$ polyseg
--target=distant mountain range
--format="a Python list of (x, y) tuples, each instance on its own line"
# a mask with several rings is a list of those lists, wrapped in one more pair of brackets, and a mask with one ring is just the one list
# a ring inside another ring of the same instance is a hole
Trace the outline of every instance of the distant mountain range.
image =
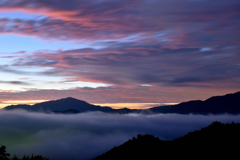
[(35, 104), (36, 105), (13, 105), (2, 108), (5, 110), (25, 110), (31, 112), (35, 112), (54, 113), (58, 113), (67, 114), (78, 113), (94, 111), (99, 111), (109, 113), (128, 113), (133, 111), (131, 110), (126, 108), (122, 109), (113, 109), (110, 107), (103, 107), (90, 104), (84, 101), (69, 97), (67, 98), (57, 100), (44, 102)]
[(240, 142), (240, 123), (223, 124), (219, 122), (214, 122), (207, 127), (197, 131), (191, 132), (184, 136), (171, 141), (164, 141), (151, 135), (137, 135), (137, 137), (129, 140), (123, 144), (117, 147), (115, 147), (103, 154), (93, 159), (94, 160), (108, 160), (139, 159), (178, 159), (182, 158), (187, 160), (194, 159), (235, 159), (239, 154), (239, 150), (238, 146)]
[(222, 114), (226, 113), (233, 114), (240, 114), (240, 92), (236, 92), (236, 93), (224, 95), (225, 96), (218, 96), (212, 97), (204, 101), (198, 100), (191, 101), (185, 102), (175, 105), (163, 106), (155, 107), (148, 109), (143, 110), (137, 109), (130, 109), (126, 108), (120, 109), (114, 109), (110, 107), (103, 107), (90, 104), (84, 101), (73, 98), (70, 97), (53, 101), (49, 101), (35, 104), (36, 105), (13, 105), (5, 107), (4, 110), (14, 110), (19, 109), (28, 111), (33, 112), (56, 113), (69, 114), (86, 112), (95, 111), (99, 111), (107, 113), (116, 113), (120, 114), (133, 113), (141, 113), (145, 114), (158, 113), (169, 113), (188, 114), (192, 113), (193, 114)]

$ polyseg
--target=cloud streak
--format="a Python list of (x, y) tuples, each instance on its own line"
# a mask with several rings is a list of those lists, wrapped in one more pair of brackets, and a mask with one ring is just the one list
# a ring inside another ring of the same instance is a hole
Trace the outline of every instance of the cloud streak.
[(238, 65), (240, 61), (236, 48), (228, 49), (221, 47), (217, 47), (212, 51), (207, 51), (203, 52), (198, 48), (194, 48), (168, 49), (159, 47), (157, 44), (147, 45), (142, 45), (141, 48), (133, 44), (119, 44), (115, 47), (112, 43), (110, 47), (97, 50), (85, 49), (57, 51), (51, 53), (37, 52), (35, 54), (18, 59), (14, 62), (13, 66), (42, 67), (50, 67), (52, 75), (62, 75), (76, 77), (71, 80), (95, 82), (117, 85), (135, 85), (148, 84), (157, 86), (161, 85), (168, 86), (190, 86), (217, 87), (227, 81), (232, 81), (233, 83), (223, 87), (228, 88), (240, 86), (236, 83), (239, 79), (238, 73), (240, 69)]

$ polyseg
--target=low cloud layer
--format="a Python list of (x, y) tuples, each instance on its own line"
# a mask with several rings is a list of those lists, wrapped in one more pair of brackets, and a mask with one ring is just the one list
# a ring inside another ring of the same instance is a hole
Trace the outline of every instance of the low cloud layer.
[(2, 144), (7, 146), (7, 151), (13, 154), (20, 156), (24, 154), (30, 155), (32, 154), (40, 154), (48, 157), (52, 160), (66, 160), (91, 159), (98, 155), (103, 153), (115, 146), (119, 145), (138, 134), (151, 134), (165, 140), (170, 140), (182, 136), (191, 131), (207, 126), (214, 121), (229, 122), (240, 122), (239, 114), (235, 116), (229, 115), (211, 115), (207, 116), (199, 115), (188, 115), (168, 114), (146, 115), (137, 114), (119, 115), (108, 114), (97, 112), (86, 113), (73, 115), (63, 115), (45, 114), (31, 113), (20, 111), (0, 111), (0, 141)]

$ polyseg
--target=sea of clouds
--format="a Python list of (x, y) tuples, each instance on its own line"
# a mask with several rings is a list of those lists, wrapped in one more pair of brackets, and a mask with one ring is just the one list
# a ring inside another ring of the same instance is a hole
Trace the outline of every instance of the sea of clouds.
[(0, 110), (0, 145), (5, 145), (8, 151), (11, 155), (12, 158), (15, 153), (18, 157), (25, 155), (39, 154), (50, 158), (50, 160), (83, 160), (91, 159), (107, 151), (115, 146), (117, 146), (125, 142), (138, 134), (151, 134), (158, 137), (163, 140), (171, 140), (184, 135), (191, 131), (197, 130), (207, 126), (214, 121), (219, 121), (225, 123), (240, 122), (240, 115), (230, 115), (226, 114), (222, 115), (200, 115), (160, 114), (154, 114), (150, 115), (138, 114), (125, 114), (125, 115), (101, 113), (102, 112), (93, 112), (67, 115), (61, 114), (32, 113), (24, 111), (4, 111)]

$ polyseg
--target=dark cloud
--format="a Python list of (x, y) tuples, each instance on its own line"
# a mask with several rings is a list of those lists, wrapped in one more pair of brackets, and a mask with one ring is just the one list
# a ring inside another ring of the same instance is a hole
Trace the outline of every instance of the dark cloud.
[(11, 67), (7, 66), (1, 66), (0, 64), (0, 71), (3, 72), (11, 73), (16, 74), (26, 74), (28, 73), (23, 71), (17, 70), (14, 68), (13, 70)]
[(0, 111), (0, 123), (1, 127), (0, 138), (1, 143), (7, 146), (7, 151), (13, 155), (15, 153), (19, 156), (23, 156), (23, 154), (40, 154), (48, 157), (53, 160), (63, 160), (67, 159), (71, 160), (80, 159), (90, 159), (105, 152), (115, 146), (118, 146), (134, 136), (138, 134), (152, 134), (164, 140), (170, 140), (184, 135), (189, 132), (206, 126), (215, 121), (227, 122), (231, 123), (233, 121), (240, 122), (239, 115), (234, 116), (226, 115), (211, 116), (193, 115), (162, 114), (156, 115), (142, 115), (138, 114), (120, 115), (113, 115), (96, 112), (73, 115), (58, 115), (42, 114), (22, 112), (23, 111), (10, 112)]
[(193, 77), (183, 77), (185, 78), (180, 78), (176, 79), (173, 81), (171, 82), (174, 83), (178, 84), (181, 83), (195, 82), (200, 83), (198, 82), (203, 82), (203, 80), (199, 78)]
[(30, 66), (50, 66), (58, 63), (58, 61), (56, 60), (47, 59), (43, 59), (31, 57), (27, 58), (29, 59), (21, 59), (21, 57), (16, 65), (20, 65), (19, 66), (23, 64), (23, 65)]
[(0, 83), (9, 84), (22, 85), (29, 85), (31, 84), (26, 82), (20, 81), (0, 81)]

